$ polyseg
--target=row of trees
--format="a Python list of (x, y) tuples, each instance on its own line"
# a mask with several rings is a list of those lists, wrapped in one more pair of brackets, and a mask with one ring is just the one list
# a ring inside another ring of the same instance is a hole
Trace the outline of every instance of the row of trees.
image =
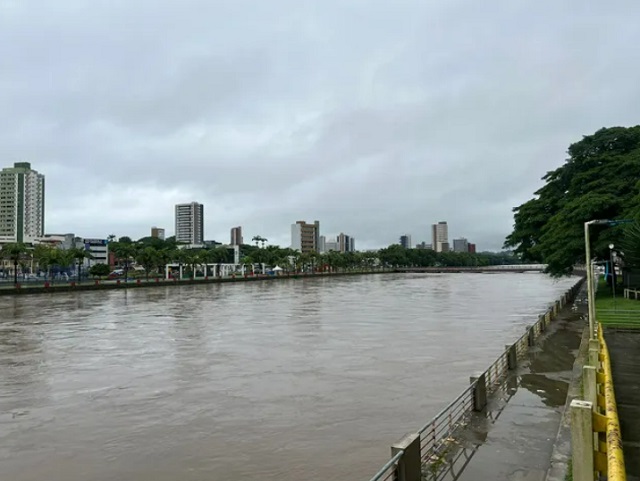
[(591, 230), (591, 246), (594, 259), (609, 260), (609, 245), (613, 243), (628, 264), (640, 268), (640, 188), (640, 125), (630, 128), (618, 127), (601, 129), (570, 146), (568, 150), (569, 157), (561, 167), (549, 172), (542, 178), (545, 182), (544, 186), (535, 192), (532, 199), (514, 209), (514, 229), (505, 242), (505, 248), (512, 248), (525, 261), (546, 263), (550, 275), (559, 276), (570, 274), (574, 265), (585, 263), (584, 223), (596, 219), (618, 219), (633, 220), (635, 224), (614, 225), (610, 224), (592, 225)]
[(5, 244), (0, 251), (0, 257), (10, 261), (13, 267), (14, 284), (18, 282), (18, 270), (19, 266), (23, 272), (27, 269), (28, 263), (33, 262), (37, 263), (39, 269), (45, 272), (47, 278), (51, 277), (52, 272), (60, 272), (67, 271), (73, 266), (79, 274), (84, 260), (92, 258), (91, 254), (83, 249), (73, 248), (64, 250), (55, 248), (47, 245), (37, 245), (32, 249), (22, 243)]
[[(279, 266), (286, 272), (295, 271), (330, 271), (368, 269), (378, 265), (395, 267), (406, 266), (480, 266), (518, 263), (519, 259), (508, 253), (482, 253), (478, 254), (458, 253), (438, 253), (429, 250), (407, 249), (399, 245), (393, 245), (375, 252), (355, 252), (303, 253), (290, 249), (272, 245), (264, 247), (265, 238), (255, 238), (256, 245), (242, 245), (240, 263), (252, 272), (256, 265)], [(128, 237), (109, 236), (109, 252), (114, 254), (117, 265), (122, 268), (126, 279), (134, 265), (142, 267), (147, 278), (154, 275), (163, 276), (166, 264), (174, 263), (184, 268), (189, 276), (193, 278), (199, 267), (208, 264), (230, 264), (234, 262), (234, 251), (222, 246), (198, 249), (181, 249), (173, 237), (166, 240), (148, 237), (134, 241)], [(17, 282), (18, 266), (25, 266), (25, 262), (32, 260), (50, 277), (51, 273), (66, 270), (71, 266), (77, 267), (78, 274), (85, 259), (91, 256), (86, 250), (76, 248), (65, 250), (37, 244), (33, 250), (22, 244), (11, 244), (3, 246), (0, 255), (14, 263), (14, 282)], [(111, 271), (110, 266), (95, 263), (88, 272), (95, 276), (107, 276)]]

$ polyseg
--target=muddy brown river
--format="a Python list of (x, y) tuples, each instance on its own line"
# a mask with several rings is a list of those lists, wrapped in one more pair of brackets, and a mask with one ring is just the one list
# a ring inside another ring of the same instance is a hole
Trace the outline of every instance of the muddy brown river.
[(196, 480), (233, 481), (368, 480), (388, 458), (390, 443), (425, 423), (468, 384), (470, 375), (483, 370), (497, 357), (506, 343), (513, 342), (538, 315), (575, 282), (575, 278), (555, 281), (540, 274), (505, 274), (388, 275), (159, 288), (0, 298), (0, 481), (173, 481)]

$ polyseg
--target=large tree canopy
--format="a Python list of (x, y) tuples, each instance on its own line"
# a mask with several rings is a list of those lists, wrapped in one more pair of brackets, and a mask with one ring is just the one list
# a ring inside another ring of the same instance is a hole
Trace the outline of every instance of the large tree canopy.
[[(584, 262), (585, 256), (584, 233), (584, 222), (596, 219), (640, 219), (640, 125), (629, 128), (618, 127), (601, 129), (569, 147), (569, 157), (563, 166), (546, 174), (543, 178), (545, 185), (535, 193), (535, 197), (514, 209), (514, 229), (505, 242), (505, 247), (512, 248), (526, 261), (545, 262), (548, 266), (548, 272), (555, 276), (570, 274), (575, 264)], [(608, 258), (608, 243), (624, 244), (624, 226), (616, 227), (593, 225), (591, 229), (591, 241), (594, 257)]]

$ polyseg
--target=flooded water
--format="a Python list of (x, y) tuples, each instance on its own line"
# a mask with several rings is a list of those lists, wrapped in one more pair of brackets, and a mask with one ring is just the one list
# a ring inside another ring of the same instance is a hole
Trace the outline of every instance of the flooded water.
[(422, 275), (393, 274), (374, 276), (156, 288), (0, 298), (0, 479), (13, 481), (148, 480), (158, 481), (207, 480), (367, 480), (388, 459), (390, 443), (425, 423), (467, 385), (471, 374), (481, 371), (549, 305), (575, 282), (574, 278), (554, 281), (540, 274), (468, 274)]

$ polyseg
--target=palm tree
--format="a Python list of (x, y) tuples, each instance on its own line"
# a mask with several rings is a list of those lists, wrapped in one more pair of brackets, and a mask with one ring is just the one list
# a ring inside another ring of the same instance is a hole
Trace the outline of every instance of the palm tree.
[(261, 246), (264, 250), (265, 244), (268, 240), (268, 239), (261, 237), (260, 238), (260, 239)]
[(38, 264), (39, 268), (45, 270), (46, 274), (45, 279), (49, 280), (51, 266), (55, 264), (57, 257), (56, 253), (57, 249), (45, 244), (37, 244), (34, 249), (34, 258)]
[(251, 269), (251, 273), (253, 276), (254, 272), (254, 263), (253, 259), (249, 256), (246, 256), (241, 259), (241, 264), (244, 266), (249, 266)]
[(144, 267), (145, 271), (146, 279), (148, 282), (150, 272), (153, 268), (158, 263), (159, 253), (154, 247), (146, 247), (137, 251), (135, 258), (136, 262), (140, 264)]
[(3, 258), (13, 261), (14, 271), (14, 285), (18, 285), (17, 274), (18, 266), (21, 261), (28, 250), (26, 246), (22, 243), (11, 243), (3, 246), (0, 252)]
[(115, 242), (111, 245), (110, 250), (114, 253), (118, 260), (124, 263), (124, 269), (125, 283), (127, 282), (130, 263), (132, 258), (136, 257), (137, 250), (135, 244), (127, 243)]
[(89, 252), (83, 249), (74, 247), (74, 248), (69, 249), (69, 254), (70, 252), (72, 258), (77, 262), (77, 273), (76, 277), (78, 282), (80, 282), (81, 271), (81, 267), (83, 263), (84, 259), (92, 259), (93, 257)]

